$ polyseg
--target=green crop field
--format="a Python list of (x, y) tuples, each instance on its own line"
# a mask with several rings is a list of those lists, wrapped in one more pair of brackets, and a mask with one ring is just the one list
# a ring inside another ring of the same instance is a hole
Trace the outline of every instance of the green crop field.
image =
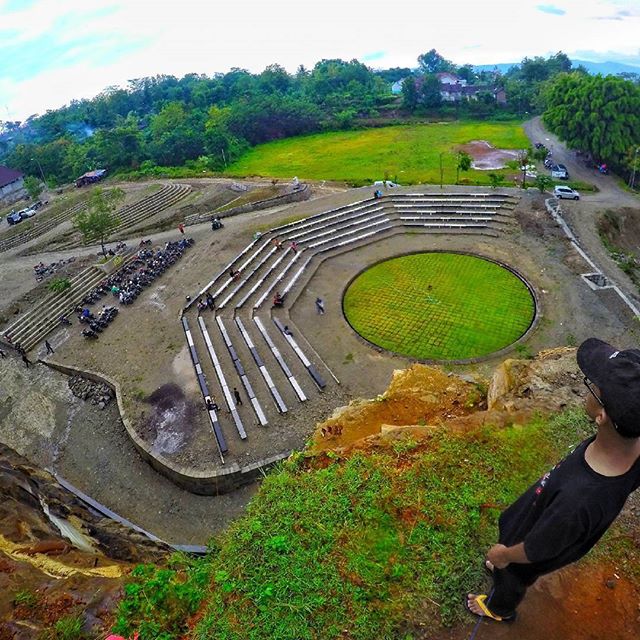
[[(443, 154), (444, 182), (450, 184), (456, 181), (456, 153), (459, 146), (474, 140), (486, 140), (496, 148), (511, 149), (523, 149), (530, 144), (520, 123), (508, 122), (463, 121), (417, 125), (395, 126), (357, 131), (333, 132), (286, 139), (257, 146), (228, 168), (228, 174), (236, 176), (257, 175), (291, 179), (295, 175), (302, 179), (330, 180), (365, 183), (383, 179), (385, 175), (401, 184), (440, 183), (440, 154)], [(489, 184), (488, 171), (471, 170), (460, 174), (460, 180), (483, 184)], [(502, 170), (497, 173), (513, 174), (513, 170)]]
[(351, 326), (368, 341), (393, 352), (423, 360), (457, 360), (484, 356), (511, 344), (524, 334), (533, 320), (535, 309), (534, 300), (526, 285), (510, 271), (491, 261), (464, 254), (431, 252), (409, 255), (385, 261), (365, 271), (350, 284), (343, 301), (344, 312)]

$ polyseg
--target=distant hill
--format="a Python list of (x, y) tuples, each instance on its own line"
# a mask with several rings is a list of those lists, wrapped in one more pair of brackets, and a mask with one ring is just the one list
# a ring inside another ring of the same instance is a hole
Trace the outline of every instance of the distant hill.
[[(640, 74), (640, 66), (636, 66), (615, 62), (594, 62), (572, 59), (572, 63), (574, 67), (582, 65), (592, 74), (612, 75), (616, 75), (623, 72)], [(502, 63), (483, 65), (475, 65), (474, 68), (479, 71), (484, 70), (493, 70), (497, 68), (503, 74), (507, 72), (510, 68), (519, 64), (515, 62), (513, 63)]]

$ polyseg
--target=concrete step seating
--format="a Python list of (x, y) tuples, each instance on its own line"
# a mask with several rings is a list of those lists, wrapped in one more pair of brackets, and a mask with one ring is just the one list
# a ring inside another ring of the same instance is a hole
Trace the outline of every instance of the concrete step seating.
[(283, 357), (281, 353), (271, 338), (266, 328), (258, 317), (254, 317), (254, 321), (258, 329), (274, 356), (295, 392), (299, 400), (303, 402), (307, 400), (307, 398)]
[[(188, 195), (192, 189), (189, 185), (175, 184), (165, 184), (160, 191), (143, 198), (132, 204), (122, 208), (116, 212), (117, 217), (120, 218), (120, 223), (114, 231), (114, 235), (141, 222), (146, 219), (172, 206)], [(77, 248), (83, 244), (82, 240), (76, 238), (72, 238), (58, 246), (59, 249)]]
[[(326, 385), (326, 382), (315, 366), (306, 356), (292, 335), (284, 329), (286, 328), (281, 321), (276, 318), (272, 318), (274, 323), (302, 363), (319, 389), (323, 389)], [(258, 324), (259, 319), (256, 315), (253, 320)]]
[(37, 214), (31, 219), (33, 226), (26, 231), (11, 234), (7, 237), (0, 240), (0, 253), (21, 245), (26, 243), (43, 235), (60, 224), (71, 219), (86, 207), (86, 202), (81, 202), (52, 216), (39, 219)]
[(130, 227), (155, 214), (171, 206), (185, 197), (190, 193), (191, 189), (189, 185), (171, 183), (164, 185), (160, 191), (119, 210), (118, 215), (121, 221), (117, 231)]
[(235, 321), (246, 345), (252, 355), (253, 359), (271, 394), (277, 409), (281, 413), (286, 413), (288, 409), (281, 395), (268, 371), (264, 362), (260, 356), (256, 347), (240, 317), (236, 317)]
[[(212, 341), (203, 318), (199, 315), (198, 322), (212, 363), (222, 390), (227, 406), (232, 417), (239, 435), (242, 440), (248, 438), (235, 403), (235, 399), (228, 384), (219, 360), (213, 346)], [(227, 336), (224, 326), (218, 323), (227, 347), (234, 351)]]
[(265, 428), (269, 423), (267, 418), (248, 378), (237, 351), (233, 348), (233, 343), (221, 317), (217, 315), (216, 320), (217, 324), (234, 366), (250, 402), (259, 424)]
[[(200, 364), (199, 358), (187, 319), (183, 316), (181, 320), (189, 348), (191, 357), (205, 405), (208, 400), (212, 400), (202, 368)], [(216, 411), (212, 409), (208, 413), (221, 461), (224, 465), (224, 454), (229, 450), (221, 428)]]
[[(288, 410), (239, 313), (253, 296), (257, 298), (252, 308), (254, 312), (268, 300), (274, 289), (286, 282), (282, 291), (285, 297), (317, 258), (336, 250), (351, 250), (356, 246), (375, 241), (376, 236), (385, 233), (402, 233), (403, 227), (421, 228), (428, 232), (448, 232), (496, 235), (493, 225), (502, 208), (511, 208), (515, 199), (498, 194), (473, 194), (469, 196), (457, 194), (412, 194), (408, 197), (385, 196), (381, 199), (364, 200), (313, 215), (304, 219), (274, 228), (248, 245), (200, 291), (198, 298), (210, 291), (216, 300), (218, 312), (237, 300), (234, 306), (235, 323), (263, 378), (279, 411), (283, 413)], [(300, 401), (306, 401), (307, 397), (281, 352), (268, 332), (263, 319), (254, 314), (253, 319), (256, 327)], [(323, 389), (327, 383), (280, 320), (273, 318), (274, 323), (318, 388)], [(258, 402), (253, 389), (245, 383), (244, 366), (239, 361), (223, 319), (219, 314), (215, 316), (236, 369), (253, 404)], [(242, 272), (240, 278), (233, 278), (228, 274), (231, 269)], [(287, 244), (293, 241), (301, 245), (296, 252)], [(274, 243), (277, 238), (284, 248), (279, 252)]]
[(95, 267), (91, 266), (77, 274), (71, 281), (71, 286), (64, 291), (48, 295), (41, 302), (31, 309), (5, 330), (10, 336), (14, 344), (20, 343), (28, 352), (52, 330), (59, 326), (59, 320), (61, 316), (70, 314), (82, 300), (105, 276), (104, 272)]
[[(448, 229), (456, 232), (468, 229), (472, 231), (485, 227), (489, 228), (500, 214), (498, 209), (506, 203), (511, 205), (513, 200), (510, 196), (487, 194), (473, 194), (469, 199), (456, 194), (443, 194), (436, 197), (413, 195), (401, 199), (400, 204), (394, 201), (397, 196), (375, 200), (357, 202), (350, 206), (342, 207), (276, 228), (269, 233), (287, 242), (293, 240), (304, 244), (298, 255), (307, 249), (313, 253), (335, 247), (342, 247), (349, 243), (351, 234), (355, 242), (369, 238), (360, 231), (374, 230), (378, 224), (387, 232), (389, 223), (422, 228), (427, 231)], [(276, 286), (281, 282), (299, 258), (295, 257), (270, 284), (269, 279), (274, 270), (270, 269), (234, 306), (239, 310), (253, 294), (260, 295), (253, 308), (259, 308)], [(235, 288), (232, 293), (225, 297), (224, 304), (228, 304), (234, 297), (267, 261), (266, 256)], [(436, 202), (438, 207), (425, 208), (425, 202)], [(389, 215), (384, 213), (390, 203), (394, 207)], [(297, 277), (303, 272), (309, 261), (310, 255)], [(430, 217), (420, 224), (422, 216)], [(291, 286), (285, 286), (285, 293), (291, 290)]]

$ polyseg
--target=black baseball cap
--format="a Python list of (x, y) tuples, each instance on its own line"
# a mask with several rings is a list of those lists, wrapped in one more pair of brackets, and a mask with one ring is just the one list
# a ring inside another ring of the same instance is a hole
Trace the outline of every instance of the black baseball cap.
[(577, 361), (580, 368), (587, 378), (599, 388), (602, 402), (607, 414), (611, 419), (618, 433), (622, 436), (629, 438), (640, 437), (640, 349), (618, 350), (602, 340), (595, 338), (589, 338), (580, 345), (577, 352)]

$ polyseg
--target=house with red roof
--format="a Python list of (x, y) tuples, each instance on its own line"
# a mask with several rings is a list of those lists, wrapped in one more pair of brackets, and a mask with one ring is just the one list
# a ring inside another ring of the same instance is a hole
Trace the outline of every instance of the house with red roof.
[(24, 186), (24, 174), (15, 170), (4, 166), (0, 166), (0, 202), (4, 204), (11, 204), (21, 199), (27, 194)]

